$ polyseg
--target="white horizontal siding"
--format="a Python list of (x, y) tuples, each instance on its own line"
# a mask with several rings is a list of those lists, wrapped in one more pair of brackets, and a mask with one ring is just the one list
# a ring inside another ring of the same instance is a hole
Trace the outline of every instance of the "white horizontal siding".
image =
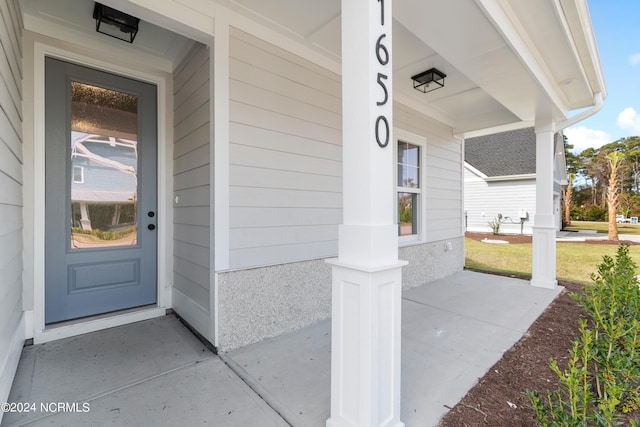
[[(186, 57), (174, 72), (174, 197), (178, 198), (174, 206), (174, 286), (183, 295), (197, 305), (208, 310), (210, 298), (210, 193), (210, 122), (209, 51), (206, 46), (197, 45)], [(202, 330), (203, 335), (209, 337), (209, 331)], [(190, 319), (190, 313), (180, 313)]]
[(458, 237), (462, 235), (462, 157), (462, 144), (454, 139), (450, 128), (437, 124), (432, 120), (419, 113), (404, 106), (396, 104), (394, 110), (395, 127), (427, 138), (425, 171), (426, 179), (423, 186), (426, 201), (423, 213), (426, 217), (426, 234), (424, 238), (426, 242), (431, 242)]
[(504, 217), (509, 217), (517, 224), (512, 224), (510, 220), (505, 221), (501, 226), (500, 231), (507, 233), (520, 233), (519, 211), (523, 209), (528, 212), (529, 218), (525, 225), (524, 231), (530, 234), (535, 214), (535, 179), (488, 182), (469, 171), (465, 169), (465, 188), (464, 207), (467, 217), (467, 231), (492, 232), (488, 222), (494, 220), (499, 213)]
[(208, 145), (210, 140), (210, 130), (207, 122), (191, 132), (175, 143), (174, 148), (174, 156), (177, 158), (195, 149), (204, 145)]
[(319, 205), (327, 208), (342, 209), (342, 192), (314, 191), (291, 189), (247, 187), (237, 187), (230, 198), (230, 203), (235, 206), (240, 207), (255, 207), (268, 206), (275, 199), (280, 200), (280, 206), (290, 208), (313, 208)]
[(174, 242), (185, 242), (207, 248), (210, 240), (209, 233), (209, 226), (204, 227), (191, 224), (174, 224)]
[(230, 227), (230, 268), (238, 268), (287, 262), (331, 256), (337, 254), (337, 225), (342, 221), (342, 174), (340, 77), (282, 50), (238, 31), (233, 31), (230, 43)]
[[(341, 95), (340, 77), (280, 49), (239, 31), (232, 30), (230, 45), (230, 268), (239, 268), (331, 256), (337, 253), (337, 225), (341, 222), (342, 194)], [(462, 236), (462, 144), (453, 138), (452, 130), (411, 109), (396, 104), (394, 111), (395, 127), (426, 137), (426, 181), (424, 187), (426, 199), (423, 214), (428, 221), (424, 238), (427, 242)]]
[(274, 241), (278, 241), (282, 245), (295, 245), (301, 242), (329, 242), (337, 240), (338, 234), (337, 227), (332, 224), (328, 225), (310, 225), (296, 226), (243, 229), (235, 229), (231, 232), (234, 241), (239, 247), (231, 247), (231, 250), (252, 247), (256, 248), (272, 246)]
[(22, 225), (22, 168), (23, 164), (22, 143), (22, 56), (20, 15), (16, 0), (0, 1), (0, 189), (0, 267), (0, 343), (0, 402), (6, 402), (18, 359), (20, 348), (14, 340), (24, 338), (24, 332), (19, 330), (21, 317), (23, 313), (22, 300), (23, 285), (22, 280), (22, 250), (23, 244)]
[(209, 165), (202, 165), (202, 166), (187, 170), (178, 174), (174, 175), (174, 189), (179, 190), (189, 189), (198, 186), (204, 186), (209, 185), (209, 178), (210, 176)]

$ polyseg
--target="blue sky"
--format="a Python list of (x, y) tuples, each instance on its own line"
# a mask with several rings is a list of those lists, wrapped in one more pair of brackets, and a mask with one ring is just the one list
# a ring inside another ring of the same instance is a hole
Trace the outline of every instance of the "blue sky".
[(596, 38), (608, 93), (600, 112), (564, 131), (570, 143), (574, 145), (574, 152), (578, 153), (588, 147), (596, 148), (624, 137), (640, 135), (640, 26), (638, 22), (640, 15), (640, 0), (587, 0)]

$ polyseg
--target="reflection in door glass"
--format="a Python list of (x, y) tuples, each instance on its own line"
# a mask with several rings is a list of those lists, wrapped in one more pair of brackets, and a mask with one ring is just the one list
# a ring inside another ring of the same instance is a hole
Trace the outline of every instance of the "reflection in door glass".
[(71, 160), (69, 164), (69, 175), (71, 179), (71, 248), (89, 248), (132, 245), (137, 245), (138, 154), (137, 145), (137, 96), (76, 82), (71, 82)]

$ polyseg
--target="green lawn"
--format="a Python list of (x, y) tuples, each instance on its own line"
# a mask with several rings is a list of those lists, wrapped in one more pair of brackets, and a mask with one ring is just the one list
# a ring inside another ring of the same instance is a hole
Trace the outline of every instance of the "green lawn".
[[(532, 244), (489, 244), (465, 238), (465, 267), (481, 270), (531, 276)], [(590, 282), (591, 273), (595, 272), (604, 255), (614, 256), (618, 246), (614, 245), (558, 242), (557, 247), (557, 279), (579, 282)], [(640, 266), (640, 246), (630, 246), (630, 254), (636, 263)]]
[[(608, 223), (606, 222), (572, 221), (571, 226), (564, 227), (565, 229), (574, 231), (581, 230), (595, 230), (599, 233), (608, 234)], [(618, 225), (618, 234), (625, 234), (640, 235), (640, 224), (634, 224), (622, 223)]]

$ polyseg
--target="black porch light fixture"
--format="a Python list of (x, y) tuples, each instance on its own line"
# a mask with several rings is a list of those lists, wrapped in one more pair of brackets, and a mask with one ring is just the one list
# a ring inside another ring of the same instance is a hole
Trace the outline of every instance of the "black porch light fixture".
[(104, 5), (96, 2), (93, 13), (93, 17), (96, 21), (96, 31), (103, 34), (125, 41), (132, 44), (138, 32), (138, 27), (140, 19)]
[(424, 93), (430, 92), (439, 88), (444, 87), (444, 80), (447, 75), (435, 68), (432, 68), (428, 70), (415, 75), (410, 78), (413, 80), (413, 88)]

